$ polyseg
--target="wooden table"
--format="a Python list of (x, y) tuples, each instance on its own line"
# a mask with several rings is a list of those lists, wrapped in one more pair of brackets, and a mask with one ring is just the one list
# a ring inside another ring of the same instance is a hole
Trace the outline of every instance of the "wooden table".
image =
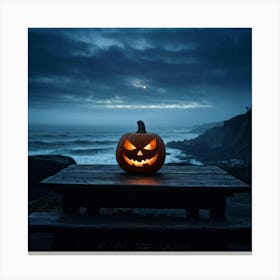
[(235, 178), (223, 170), (215, 166), (180, 166), (166, 165), (155, 174), (143, 176), (143, 175), (128, 174), (121, 170), (119, 166), (115, 165), (71, 165), (56, 174), (45, 179), (41, 182), (42, 186), (63, 194), (63, 208), (64, 212), (69, 214), (78, 213), (80, 207), (88, 207), (89, 211), (93, 213), (98, 213), (98, 208), (103, 207), (138, 208), (163, 208), (186, 209), (189, 217), (198, 217), (199, 213), (199, 209), (210, 209), (210, 218), (225, 218), (226, 197), (238, 192), (251, 192), (250, 186)]

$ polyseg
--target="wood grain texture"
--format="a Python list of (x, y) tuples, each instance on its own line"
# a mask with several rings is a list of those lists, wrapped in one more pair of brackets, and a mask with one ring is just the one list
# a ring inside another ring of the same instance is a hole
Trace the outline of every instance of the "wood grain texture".
[(185, 229), (190, 231), (199, 229), (203, 230), (212, 229), (224, 229), (228, 230), (239, 229), (251, 229), (251, 222), (248, 218), (225, 220), (211, 220), (204, 219), (188, 220), (184, 218), (164, 217), (147, 217), (123, 216), (77, 215), (50, 213), (35, 212), (29, 215), (29, 226), (33, 227), (33, 231), (45, 229), (46, 231), (60, 229), (60, 228), (73, 229), (114, 229), (118, 230), (125, 229), (129, 229), (138, 230), (136, 229), (159, 230), (172, 229), (176, 230)]
[(63, 194), (63, 212), (69, 214), (78, 212), (78, 206), (82, 206), (90, 208), (111, 207), (146, 208), (161, 208), (188, 209), (190, 213), (196, 209), (210, 209), (210, 216), (213, 218), (220, 218), (224, 217), (226, 204), (225, 197), (230, 196), (237, 192), (250, 192), (251, 188), (247, 185), (219, 168), (214, 166), (166, 166), (159, 172), (152, 175), (133, 175), (123, 172), (118, 166), (82, 165), (72, 165), (52, 176), (49, 177), (42, 181), (42, 186)]
[[(155, 174), (162, 173), (197, 173), (195, 172), (202, 173), (213, 173), (217, 172), (218, 173), (227, 174), (227, 172), (223, 170), (216, 166), (183, 166), (165, 165)], [(118, 165), (69, 165), (68, 167), (63, 170), (64, 171), (77, 172), (96, 172), (111, 173), (120, 172), (126, 174)]]
[(164, 166), (159, 172), (152, 175), (133, 175), (125, 173), (117, 165), (71, 165), (54, 175), (49, 177), (42, 181), (43, 186), (57, 190), (82, 190), (86, 191), (95, 190), (121, 190), (134, 191), (138, 190), (146, 191), (157, 190), (162, 191), (166, 190), (179, 191), (207, 191), (236, 192), (250, 192), (250, 186), (235, 178), (223, 170), (215, 166)]

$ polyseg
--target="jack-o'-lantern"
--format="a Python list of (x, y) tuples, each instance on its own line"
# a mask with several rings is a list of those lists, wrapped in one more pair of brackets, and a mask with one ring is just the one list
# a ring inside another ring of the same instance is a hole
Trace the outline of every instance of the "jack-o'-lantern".
[(156, 171), (161, 168), (164, 162), (165, 158), (165, 147), (164, 143), (162, 139), (159, 135), (152, 133), (147, 133), (145, 127), (144, 121), (138, 121), (138, 131), (135, 133), (128, 133), (122, 136), (119, 141), (117, 145), (116, 154), (116, 158), (118, 163), (122, 169), (130, 173), (152, 173)]

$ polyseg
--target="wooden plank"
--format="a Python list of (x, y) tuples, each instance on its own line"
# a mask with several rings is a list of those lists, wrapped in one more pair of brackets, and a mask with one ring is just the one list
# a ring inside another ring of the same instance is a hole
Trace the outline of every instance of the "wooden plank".
[[(165, 165), (156, 173), (212, 173), (227, 174), (227, 172), (223, 170), (218, 167), (214, 166), (171, 166)], [(120, 172), (125, 173), (118, 165), (71, 165), (64, 169), (65, 172), (94, 172), (111, 173)]]
[[(65, 215), (42, 213), (32, 213), (29, 217), (29, 234), (41, 232), (53, 232), (53, 244), (52, 251), (138, 251), (133, 245), (138, 242), (143, 243), (153, 243), (152, 249), (146, 249), (146, 246), (141, 247), (140, 251), (237, 251), (228, 248), (228, 243), (244, 244), (245, 248), (241, 251), (251, 251), (251, 223), (249, 219), (233, 219), (225, 221), (219, 220), (215, 221), (211, 221), (203, 219), (195, 220), (187, 220), (183, 218), (157, 217), (111, 216)], [(112, 245), (112, 242), (124, 242), (133, 246), (123, 249)], [(98, 247), (100, 243), (105, 242), (109, 245), (106, 249)], [(38, 248), (34, 247), (29, 242), (29, 251), (38, 251)], [(165, 249), (159, 244), (177, 245), (173, 247), (168, 246), (169, 249)]]
[(177, 186), (168, 184), (166, 185), (151, 185), (135, 184), (131, 185), (118, 183), (118, 185), (113, 183), (107, 184), (102, 181), (102, 185), (81, 184), (77, 181), (73, 182), (61, 181), (60, 184), (43, 184), (44, 187), (52, 189), (59, 192), (63, 192), (72, 191), (77, 192), (79, 191), (84, 192), (105, 191), (109, 191), (108, 195), (114, 195), (113, 191), (124, 192), (149, 192), (153, 191), (160, 192), (169, 191), (182, 193), (201, 192), (220, 192), (229, 195), (236, 192), (250, 192), (250, 188), (237, 186), (233, 186), (215, 185), (211, 186), (207, 185), (194, 185), (196, 184), (185, 186)]
[[(126, 178), (135, 179), (140, 177), (145, 178), (149, 178), (157, 180), (173, 179), (177, 179), (178, 178), (178, 174), (172, 173), (164, 174), (160, 174), (160, 173), (148, 176), (139, 176), (131, 174), (121, 173), (105, 173), (89, 172), (85, 173), (79, 172), (68, 172), (62, 171), (58, 173), (57, 172), (56, 177), (67, 177), (84, 178), (88, 178), (92, 179), (97, 178), (112, 178), (116, 179), (121, 178), (119, 179)], [(195, 173), (191, 174), (191, 173), (186, 174), (184, 173), (185, 174), (180, 174), (180, 178), (184, 179), (185, 180), (220, 180), (239, 180), (229, 174), (211, 174), (213, 173), (205, 174)]]
[(193, 179), (188, 177), (164, 176), (164, 178), (158, 177), (150, 177), (118, 176), (108, 176), (100, 177), (84, 176), (66, 175), (64, 176), (60, 174), (59, 175), (51, 176), (41, 182), (44, 184), (76, 184), (83, 185), (81, 184), (90, 185), (109, 185), (122, 186), (127, 185), (132, 186), (136, 185), (149, 186), (154, 186), (187, 187), (195, 186), (216, 187), (233, 187), (231, 186), (247, 188), (249, 186), (239, 180), (233, 178), (225, 179), (214, 178), (208, 179)]
[[(162, 167), (162, 168), (173, 169), (181, 168), (184, 169), (220, 169), (219, 167), (210, 165), (190, 165), (192, 166), (183, 165), (177, 164), (179, 165), (167, 165), (167, 164)], [(84, 169), (87, 168), (92, 169), (94, 168), (98, 168), (103, 169), (107, 167), (110, 169), (112, 168), (116, 168), (120, 169), (121, 168), (117, 165), (112, 165), (92, 164), (73, 164), (71, 165), (70, 165), (66, 168), (75, 168), (73, 169), (80, 168)]]
[(246, 188), (247, 185), (237, 180), (225, 180), (221, 179), (203, 180), (196, 180), (181, 178), (177, 178), (177, 180), (170, 178), (163, 180), (159, 180), (151, 178), (87, 178), (83, 177), (81, 178), (77, 177), (63, 176), (59, 176), (55, 177), (50, 177), (46, 179), (41, 183), (46, 184), (67, 184), (71, 185), (76, 184), (83, 185), (90, 185), (94, 186), (98, 185), (103, 186), (101, 185), (130, 186), (162, 186), (179, 187), (186, 188), (194, 186), (217, 187), (242, 187)]
[[(226, 171), (222, 170), (211, 170), (207, 169), (197, 170), (171, 170), (166, 171), (164, 168), (164, 170), (160, 169), (160, 170), (153, 174), (200, 174), (204, 174), (208, 175), (213, 174), (224, 175), (228, 174)], [(86, 170), (81, 169), (77, 169), (69, 170), (65, 169), (62, 171), (66, 173), (81, 174), (85, 174), (89, 173), (96, 174), (119, 174), (117, 173), (124, 174), (130, 174), (120, 169), (113, 169), (109, 170), (105, 169), (103, 171), (98, 169), (99, 170), (95, 170), (85, 169)]]
[(183, 191), (187, 192), (194, 191), (218, 191), (230, 193), (237, 192), (250, 192), (251, 190), (249, 186), (241, 181), (230, 175), (216, 166), (166, 166), (162, 169), (166, 173), (157, 173), (150, 175), (133, 175), (122, 172), (118, 166), (98, 165), (72, 165), (54, 175), (47, 178), (41, 182), (44, 187), (53, 189), (59, 191), (94, 191), (98, 190), (119, 191), (177, 191)]
[[(72, 164), (71, 168), (67, 168), (59, 172), (53, 176), (48, 178), (53, 178), (50, 180), (54, 180), (57, 178), (59, 181), (67, 178), (76, 179), (82, 178), (88, 181), (92, 181), (96, 179), (102, 179), (109, 180), (107, 179), (116, 180), (129, 180), (130, 182), (133, 180), (139, 181), (139, 180), (148, 182), (149, 181), (158, 183), (163, 182), (166, 180), (180, 180), (185, 181), (192, 180), (190, 181), (197, 180), (204, 181), (211, 180), (229, 180), (238, 182), (241, 185), (247, 185), (242, 182), (229, 174), (225, 172), (223, 173), (215, 173), (211, 172), (202, 174), (198, 172), (194, 173), (183, 173), (179, 174), (166, 172), (167, 173), (157, 173), (150, 175), (144, 175), (128, 174), (124, 172), (110, 172), (106, 173), (101, 167), (100, 172), (94, 171), (96, 172), (78, 172), (85, 169), (80, 166), (73, 166)], [(196, 167), (197, 171), (202, 170), (202, 168)]]
[(228, 230), (240, 228), (251, 228), (251, 222), (248, 218), (225, 220), (212, 220), (204, 219), (188, 220), (184, 218), (168, 217), (154, 217), (120, 216), (103, 216), (99, 215), (95, 216), (89, 215), (76, 215), (66, 214), (46, 213), (36, 212), (29, 215), (28, 220), (29, 227), (43, 228), (51, 230), (57, 228), (97, 229), (107, 228), (108, 229), (143, 229), (147, 228), (151, 230), (163, 230), (166, 228), (179, 230), (180, 229), (194, 230), (198, 229), (224, 229)]

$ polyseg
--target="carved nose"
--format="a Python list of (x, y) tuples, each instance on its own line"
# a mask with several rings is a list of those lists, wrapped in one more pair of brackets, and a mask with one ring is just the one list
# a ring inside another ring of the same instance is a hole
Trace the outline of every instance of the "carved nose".
[(137, 154), (139, 156), (143, 156), (143, 154), (140, 149)]

